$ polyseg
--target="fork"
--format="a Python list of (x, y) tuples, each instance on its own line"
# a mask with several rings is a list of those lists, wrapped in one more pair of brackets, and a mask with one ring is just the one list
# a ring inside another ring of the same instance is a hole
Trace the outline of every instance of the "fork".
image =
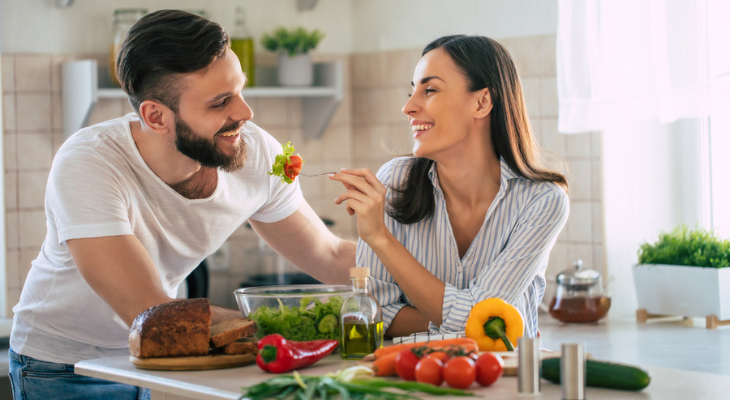
[(335, 174), (338, 172), (324, 172), (315, 174), (311, 174), (301, 173), (301, 172), (297, 175), (301, 176), (310, 177), (315, 177), (325, 175)]

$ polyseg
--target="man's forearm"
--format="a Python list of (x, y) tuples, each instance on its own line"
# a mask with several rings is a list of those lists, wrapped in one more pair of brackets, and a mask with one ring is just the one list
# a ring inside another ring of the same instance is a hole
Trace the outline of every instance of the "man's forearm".
[(356, 266), (355, 260), (357, 243), (355, 242), (342, 239), (338, 239), (338, 242), (333, 252), (331, 264), (329, 269), (332, 273), (327, 277), (327, 281), (323, 283), (334, 284), (344, 284), (348, 285), (351, 283), (349, 275), (349, 269)]

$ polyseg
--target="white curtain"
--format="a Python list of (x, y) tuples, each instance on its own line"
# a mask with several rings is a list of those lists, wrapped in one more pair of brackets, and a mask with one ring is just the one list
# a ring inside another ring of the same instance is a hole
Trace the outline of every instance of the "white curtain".
[(559, 131), (563, 133), (577, 133), (595, 131), (606, 131), (613, 127), (653, 120), (666, 123), (682, 118), (703, 117), (709, 115), (730, 94), (730, 1), (724, 0), (559, 0), (559, 20), (557, 38), (557, 75), (559, 106)]

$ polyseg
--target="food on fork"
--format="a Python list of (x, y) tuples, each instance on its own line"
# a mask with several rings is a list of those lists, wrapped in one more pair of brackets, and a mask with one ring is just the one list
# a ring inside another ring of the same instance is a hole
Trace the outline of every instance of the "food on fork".
[(283, 153), (276, 156), (274, 164), (272, 165), (272, 169), (269, 173), (269, 175), (280, 176), (283, 183), (291, 184), (296, 178), (300, 172), (304, 161), (300, 155), (294, 155), (295, 148), (291, 146), (291, 142), (287, 142), (286, 144), (282, 144), (283, 149)]

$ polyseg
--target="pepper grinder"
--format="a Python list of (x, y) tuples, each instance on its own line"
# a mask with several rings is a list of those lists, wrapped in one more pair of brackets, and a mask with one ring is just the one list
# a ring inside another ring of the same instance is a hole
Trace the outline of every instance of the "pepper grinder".
[(560, 369), (562, 396), (562, 400), (585, 400), (585, 383), (586, 379), (585, 354), (583, 343), (563, 343), (561, 350), (561, 356)]
[(540, 337), (534, 338), (522, 337), (518, 339), (518, 395), (537, 396), (541, 394), (541, 356)]

